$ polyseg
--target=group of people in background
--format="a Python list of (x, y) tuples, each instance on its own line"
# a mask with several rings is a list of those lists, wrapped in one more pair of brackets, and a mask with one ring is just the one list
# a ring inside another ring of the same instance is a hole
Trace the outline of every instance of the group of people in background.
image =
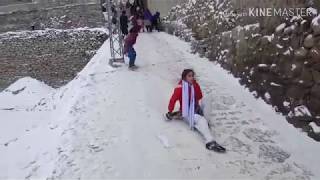
[(151, 32), (154, 30), (160, 31), (160, 26), (159, 28), (160, 20), (160, 14), (161, 13), (157, 12), (153, 15), (150, 10), (147, 8), (143, 9), (145, 8), (136, 7), (137, 10), (135, 11), (124, 9), (123, 8), (122, 13), (120, 17), (120, 25), (122, 33), (124, 36), (128, 35), (128, 29), (131, 22), (131, 28), (139, 28), (139, 32)]
[(129, 60), (129, 69), (133, 69), (136, 68), (135, 62), (136, 58), (136, 52), (133, 46), (136, 42), (139, 33), (142, 32), (151, 32), (154, 30), (160, 31), (160, 26), (159, 28), (160, 20), (160, 14), (161, 13), (157, 12), (153, 15), (150, 10), (147, 8), (141, 8), (143, 7), (133, 5), (128, 1), (126, 5), (127, 6), (121, 6), (122, 13), (120, 17), (120, 26), (122, 34), (125, 37), (124, 42), (124, 54), (128, 56)]

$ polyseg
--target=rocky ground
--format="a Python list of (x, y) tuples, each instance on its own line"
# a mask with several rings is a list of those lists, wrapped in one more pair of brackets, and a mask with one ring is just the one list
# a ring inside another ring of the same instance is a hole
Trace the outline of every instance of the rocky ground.
[(35, 78), (53, 87), (59, 87), (65, 84), (71, 80), (77, 75), (93, 56), (97, 50), (107, 38), (106, 30), (102, 29), (88, 29), (84, 28), (82, 29), (58, 30), (53, 29), (34, 31), (11, 32), (0, 34), (0, 90), (4, 89), (9, 85), (18, 79), (27, 76)]
[[(39, 0), (32, 3), (22, 4), (24, 3), (20, 1), (21, 4), (17, 5), (10, 6), (0, 6), (0, 33), (11, 31), (32, 30), (45, 30), (46, 28), (57, 29), (70, 29), (86, 27), (94, 28), (97, 27), (103, 27), (105, 23), (101, 9), (100, 0), (92, 1), (66, 0)], [(4, 2), (4, 5), (8, 4), (8, 2)], [(18, 2), (10, 2), (15, 4)]]

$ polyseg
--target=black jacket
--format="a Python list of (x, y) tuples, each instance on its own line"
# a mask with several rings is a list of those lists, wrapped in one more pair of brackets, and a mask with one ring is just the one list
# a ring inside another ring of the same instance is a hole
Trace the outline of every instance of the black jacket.
[(128, 25), (128, 17), (125, 15), (121, 15), (120, 20), (120, 26), (122, 27), (126, 27), (127, 29)]

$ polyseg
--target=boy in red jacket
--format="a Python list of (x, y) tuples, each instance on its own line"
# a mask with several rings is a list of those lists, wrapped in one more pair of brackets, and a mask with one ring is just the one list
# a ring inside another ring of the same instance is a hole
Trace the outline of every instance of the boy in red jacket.
[[(176, 116), (182, 116), (182, 119), (186, 121), (190, 125), (191, 129), (196, 129), (204, 137), (207, 149), (212, 150), (218, 152), (224, 152), (227, 150), (217, 143), (212, 136), (208, 125), (208, 121), (203, 117), (203, 112), (200, 106), (200, 101), (203, 97), (201, 89), (199, 85), (194, 78), (195, 74), (193, 70), (189, 69), (185, 69), (182, 74), (182, 78), (178, 85), (175, 89), (173, 94), (169, 102), (168, 108), (169, 112), (165, 115), (168, 120), (172, 120)], [(173, 112), (177, 100), (180, 104), (180, 112)]]
[(136, 42), (140, 28), (136, 26), (132, 27), (134, 28), (131, 28), (129, 33), (125, 39), (124, 42), (124, 54), (126, 54), (129, 58), (129, 69), (136, 68), (135, 64), (136, 56), (137, 56), (136, 52), (134, 48), (134, 46)]

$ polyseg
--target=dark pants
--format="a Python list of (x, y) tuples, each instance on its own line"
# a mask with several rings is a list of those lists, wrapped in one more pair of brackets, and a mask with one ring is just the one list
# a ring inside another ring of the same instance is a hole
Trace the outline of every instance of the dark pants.
[(131, 67), (135, 65), (136, 56), (136, 52), (134, 48), (133, 47), (129, 47), (128, 53), (129, 61), (129, 67)]
[(122, 34), (125, 36), (128, 35), (128, 27), (121, 27)]
[(199, 105), (196, 105), (195, 110), (195, 114), (197, 114), (201, 116), (204, 116), (204, 113), (202, 109)]
[(158, 31), (159, 33), (160, 31), (159, 25), (158, 21), (153, 21), (152, 24), (152, 31), (154, 29)]
[(150, 25), (146, 26), (147, 32), (152, 32), (152, 27), (153, 26)]

